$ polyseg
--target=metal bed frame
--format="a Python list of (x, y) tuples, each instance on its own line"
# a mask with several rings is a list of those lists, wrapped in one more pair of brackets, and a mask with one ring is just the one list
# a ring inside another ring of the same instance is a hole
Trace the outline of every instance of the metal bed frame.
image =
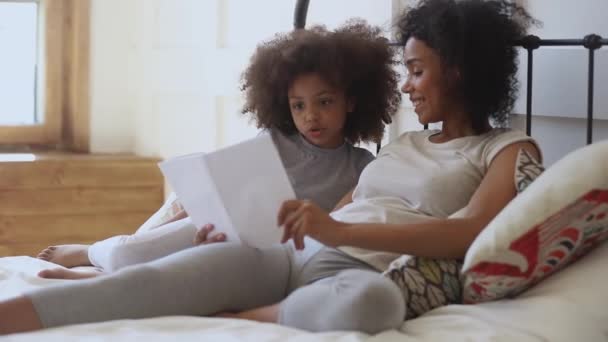
[[(594, 84), (594, 62), (595, 50), (599, 49), (603, 46), (608, 44), (608, 39), (595, 34), (590, 34), (580, 39), (542, 39), (534, 35), (529, 35), (518, 41), (514, 42), (514, 46), (523, 47), (527, 52), (527, 74), (526, 113), (526, 134), (531, 136), (532, 112), (532, 92), (533, 70), (533, 54), (535, 50), (543, 46), (584, 46), (588, 51), (588, 71), (587, 94), (587, 138), (586, 143), (590, 145), (593, 141), (593, 106)], [(308, 9), (310, 0), (297, 0), (294, 12), (294, 29), (301, 29), (305, 27)], [(391, 45), (399, 47), (399, 43), (392, 42)], [(425, 124), (425, 129), (429, 128)]]

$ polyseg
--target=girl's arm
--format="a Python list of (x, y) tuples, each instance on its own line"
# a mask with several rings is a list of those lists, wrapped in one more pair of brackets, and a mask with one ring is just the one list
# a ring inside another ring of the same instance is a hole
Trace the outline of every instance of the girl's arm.
[(303, 236), (308, 235), (330, 246), (350, 246), (396, 253), (439, 258), (463, 258), (470, 245), (480, 232), (516, 195), (514, 175), (517, 156), (520, 149), (524, 149), (539, 160), (539, 152), (532, 143), (524, 142), (510, 145), (504, 149), (495, 157), (479, 187), (471, 198), (463, 218), (442, 219), (413, 224), (349, 224), (335, 221), (315, 205), (305, 201), (287, 201), (279, 212), (279, 224), (284, 226), (284, 242), (293, 237), (296, 247), (303, 248)]

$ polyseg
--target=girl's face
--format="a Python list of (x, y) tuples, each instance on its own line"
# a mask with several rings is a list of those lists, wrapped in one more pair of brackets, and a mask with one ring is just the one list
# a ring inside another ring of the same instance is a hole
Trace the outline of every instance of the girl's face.
[(413, 105), (419, 121), (421, 124), (425, 124), (444, 121), (450, 111), (459, 110), (461, 108), (453, 108), (455, 104), (447, 90), (447, 82), (448, 78), (442, 67), (439, 55), (424, 42), (411, 37), (407, 42), (404, 48), (404, 60), (408, 75), (405, 82), (402, 87), (402, 92), (409, 94), (409, 98)]
[(316, 73), (301, 74), (294, 79), (288, 90), (288, 98), (291, 114), (296, 127), (308, 142), (322, 148), (335, 148), (340, 146), (344, 140), (343, 130), (347, 117), (347, 113), (353, 110), (354, 104), (346, 98), (345, 92), (332, 86)]

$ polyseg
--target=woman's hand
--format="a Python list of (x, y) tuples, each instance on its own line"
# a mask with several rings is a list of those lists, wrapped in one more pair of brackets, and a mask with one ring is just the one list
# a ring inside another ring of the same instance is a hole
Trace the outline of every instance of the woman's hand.
[(304, 200), (288, 200), (283, 203), (279, 211), (278, 218), (278, 225), (284, 227), (283, 236), (281, 242), (283, 243), (293, 238), (296, 249), (300, 250), (304, 248), (304, 237), (309, 236), (329, 246), (334, 246), (336, 240), (335, 237), (346, 224), (337, 221), (330, 217), (328, 213), (310, 201)]
[(226, 241), (226, 235), (222, 233), (216, 234), (210, 236), (209, 234), (215, 227), (211, 224), (206, 224), (206, 225), (198, 229), (195, 235), (194, 240), (195, 245), (215, 243), (218, 242), (222, 242)]

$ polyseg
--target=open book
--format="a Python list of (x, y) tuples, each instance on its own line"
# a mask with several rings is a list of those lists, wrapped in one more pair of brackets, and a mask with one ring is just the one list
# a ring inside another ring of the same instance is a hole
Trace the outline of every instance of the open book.
[(266, 134), (211, 153), (197, 153), (173, 158), (159, 163), (160, 168), (195, 225), (199, 228), (208, 223), (214, 224), (216, 233), (221, 232), (225, 233), (228, 241), (240, 242), (255, 247), (266, 247), (279, 242), (283, 231), (277, 227), (277, 213), (283, 201), (296, 198), (278, 153), (270, 135)]

